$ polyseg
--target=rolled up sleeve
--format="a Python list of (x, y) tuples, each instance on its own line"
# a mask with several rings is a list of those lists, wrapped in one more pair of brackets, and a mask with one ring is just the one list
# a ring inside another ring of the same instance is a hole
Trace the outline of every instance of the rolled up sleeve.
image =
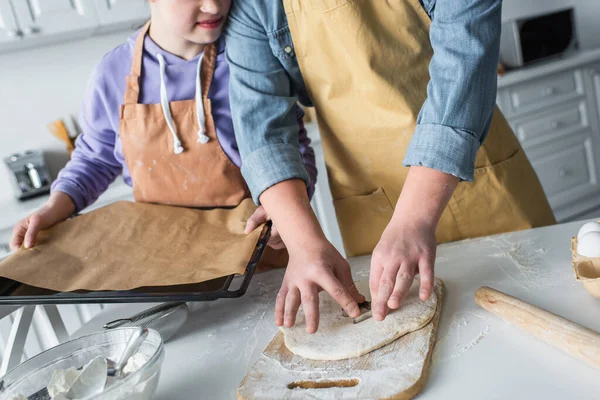
[(417, 127), (403, 162), (405, 166), (423, 166), (436, 169), (467, 181), (474, 180), (474, 167), (476, 152), (487, 136), (495, 105), (497, 86), (497, 71), (501, 22), (501, 0), (438, 0), (434, 1), (423, 1), (426, 10), (432, 18), (430, 38), (434, 53), (429, 67), (430, 79), (427, 89), (427, 98), (419, 114)]
[(251, 192), (254, 200), (258, 205), (260, 195), (271, 186), (288, 179), (302, 179), (308, 187), (310, 179), (303, 161), (298, 138), (299, 126), (296, 113), (297, 98), (294, 94), (290, 78), (278, 59), (272, 52), (267, 34), (255, 11), (251, 2), (235, 1), (232, 6), (226, 31), (226, 52), (230, 70), (230, 94), (231, 110), (236, 137), (242, 160), (241, 170)]

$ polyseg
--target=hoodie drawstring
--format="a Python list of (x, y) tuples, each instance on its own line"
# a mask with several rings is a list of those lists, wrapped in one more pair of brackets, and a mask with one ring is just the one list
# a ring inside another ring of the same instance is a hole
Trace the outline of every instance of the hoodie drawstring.
[[(184, 149), (176, 131), (171, 113), (166, 85), (165, 68), (165, 62), (163, 54), (157, 54), (157, 58), (159, 62), (160, 70), (160, 101), (164, 116), (173, 138), (174, 148), (174, 153), (177, 154), (183, 153)], [(205, 133), (205, 121), (204, 108), (201, 90), (201, 67), (204, 54), (201, 54), (199, 58), (197, 66), (196, 87), (196, 91), (195, 96), (197, 119), (199, 127), (198, 136), (198, 142), (204, 144), (208, 142), (210, 138)]]

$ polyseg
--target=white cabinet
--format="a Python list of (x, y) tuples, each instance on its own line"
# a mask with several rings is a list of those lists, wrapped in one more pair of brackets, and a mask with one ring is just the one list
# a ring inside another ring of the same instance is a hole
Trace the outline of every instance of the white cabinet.
[(10, 0), (0, 0), (0, 48), (2, 48), (5, 44), (18, 42), (21, 38), (22, 32), (19, 26)]
[(91, 33), (98, 24), (96, 18), (95, 11), (89, 1), (79, 0), (13, 0), (14, 9), (25, 39), (34, 40), (36, 36), (58, 35), (67, 33), (87, 31)]
[(148, 0), (0, 0), (0, 53), (10, 51), (21, 50), (32, 47), (58, 43), (62, 41), (82, 38), (127, 28), (133, 30), (149, 18), (150, 14)]
[(538, 176), (558, 221), (563, 222), (579, 219), (588, 215), (600, 215), (600, 61), (600, 51), (580, 54), (578, 59), (567, 59), (532, 67), (508, 74), (509, 84), (502, 78), (498, 96), (498, 103), (516, 134)]
[(128, 27), (136, 23), (141, 23), (150, 18), (149, 1), (131, 0), (97, 0), (93, 2), (96, 6), (99, 21), (101, 26), (113, 26), (116, 24)]

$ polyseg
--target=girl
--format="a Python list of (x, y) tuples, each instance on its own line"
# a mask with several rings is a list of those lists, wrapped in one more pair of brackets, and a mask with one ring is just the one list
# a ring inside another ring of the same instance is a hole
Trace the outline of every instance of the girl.
[[(122, 172), (125, 183), (132, 186), (136, 201), (194, 207), (235, 206), (250, 194), (240, 172), (241, 161), (234, 134), (229, 105), (229, 70), (224, 58), (224, 41), (221, 34), (232, 0), (150, 0), (151, 20), (125, 43), (105, 55), (89, 80), (80, 118), (80, 123), (84, 133), (79, 137), (71, 159), (53, 184), (51, 196), (44, 206), (15, 226), (10, 245), (13, 250), (34, 245), (39, 231), (53, 226), (93, 203)], [(312, 177), (307, 192), (312, 195), (316, 178), (314, 154), (302, 122), (303, 113), (297, 105), (292, 111), (299, 122), (298, 137), (301, 144), (304, 164)], [(248, 221), (247, 231), (268, 218), (261, 208)], [(274, 234), (271, 247), (283, 247)]]

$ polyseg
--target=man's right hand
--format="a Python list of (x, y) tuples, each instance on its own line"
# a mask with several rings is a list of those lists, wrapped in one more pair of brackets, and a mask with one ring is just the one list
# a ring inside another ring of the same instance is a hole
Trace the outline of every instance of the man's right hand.
[(317, 242), (315, 246), (311, 246), (295, 249), (289, 249), (290, 257), (287, 269), (279, 292), (276, 299), (275, 322), (277, 326), (292, 327), (296, 321), (296, 316), (301, 303), (306, 319), (306, 333), (313, 333), (317, 332), (319, 321), (319, 292), (324, 289), (340, 306), (350, 317), (357, 317), (360, 313), (358, 305), (366, 299), (358, 291), (353, 280), (349, 264), (326, 239)]
[(349, 264), (326, 238), (311, 207), (304, 182), (298, 179), (291, 179), (272, 186), (263, 192), (260, 198), (265, 210), (272, 219), (273, 223), (277, 227), (289, 254), (289, 263), (276, 301), (275, 318), (276, 325), (290, 327), (295, 324), (297, 311), (302, 303), (306, 319), (306, 331), (313, 334), (318, 329), (319, 311), (319, 292), (324, 289), (350, 317), (356, 317), (361, 313), (357, 303), (364, 301), (364, 297), (358, 293), (353, 281)]
[(56, 192), (51, 195), (49, 200), (38, 210), (27, 217), (20, 221), (14, 226), (10, 243), (10, 247), (12, 251), (16, 251), (22, 246), (29, 249), (35, 245), (38, 235), (41, 230), (47, 229), (67, 219), (74, 213), (75, 209), (74, 203), (69, 196), (61, 192)]

